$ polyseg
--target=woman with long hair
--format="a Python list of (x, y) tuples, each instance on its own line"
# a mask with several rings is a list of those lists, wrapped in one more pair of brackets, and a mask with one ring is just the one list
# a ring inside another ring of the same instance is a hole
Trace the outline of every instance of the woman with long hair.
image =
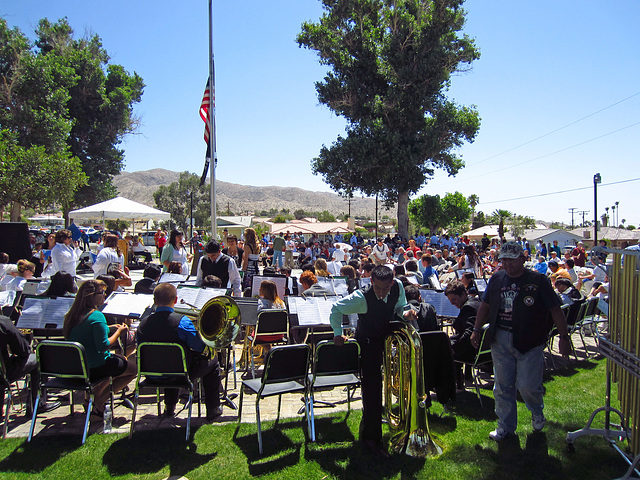
[[(66, 340), (77, 342), (83, 345), (86, 353), (90, 377), (92, 381), (109, 376), (113, 377), (113, 387), (114, 393), (120, 391), (136, 377), (136, 365), (134, 360), (128, 360), (124, 356), (113, 354), (109, 350), (111, 346), (115, 344), (122, 332), (127, 330), (127, 326), (123, 324), (115, 325), (115, 332), (110, 335), (105, 317), (98, 309), (104, 302), (106, 290), (106, 284), (98, 280), (87, 280), (81, 285), (71, 308), (65, 316), (63, 327), (63, 333)], [(101, 416), (104, 412), (104, 406), (109, 396), (108, 382), (103, 382), (94, 390), (95, 396), (95, 406), (92, 413)]]
[(77, 286), (73, 277), (70, 273), (63, 271), (57, 271), (51, 278), (51, 282), (47, 290), (42, 295), (55, 297), (68, 296), (74, 296), (77, 291)]
[(466, 245), (464, 248), (464, 253), (460, 258), (458, 262), (458, 269), (473, 269), (476, 278), (483, 278), (483, 264), (481, 259), (478, 255), (473, 245)]
[(326, 260), (322, 258), (318, 258), (315, 262), (314, 267), (316, 276), (329, 277), (331, 277), (331, 275), (328, 271), (328, 266)]
[(189, 254), (183, 244), (184, 236), (182, 231), (175, 229), (170, 233), (169, 243), (163, 248), (160, 260), (163, 265), (163, 272), (167, 272), (171, 262), (180, 262), (182, 274), (189, 274), (189, 262), (193, 257), (193, 255)]
[(278, 296), (277, 289), (275, 282), (271, 280), (262, 280), (259, 291), (260, 298), (258, 304), (258, 312), (264, 309), (276, 309), (283, 310), (287, 308), (283, 300)]
[(256, 232), (253, 228), (246, 228), (244, 234), (245, 247), (243, 256), (242, 269), (244, 273), (243, 282), (243, 288), (251, 287), (253, 276), (259, 274), (259, 259), (260, 247), (258, 243)]
[(104, 237), (104, 247), (102, 248), (97, 256), (92, 268), (94, 272), (94, 278), (96, 278), (100, 275), (105, 275), (110, 265), (116, 263), (120, 265), (120, 268), (128, 274), (128, 268), (125, 267), (125, 263), (124, 256), (118, 245), (118, 236), (113, 234), (106, 234)]

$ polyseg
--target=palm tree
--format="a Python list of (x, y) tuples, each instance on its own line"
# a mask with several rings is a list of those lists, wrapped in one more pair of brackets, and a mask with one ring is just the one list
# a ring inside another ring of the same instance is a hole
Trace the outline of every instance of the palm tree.
[(476, 207), (479, 203), (479, 199), (478, 195), (474, 194), (471, 194), (467, 199), (467, 201), (469, 205), (472, 209), (472, 218), (471, 216), (472, 223), (475, 216), (475, 209)]
[(498, 234), (500, 239), (504, 238), (504, 221), (508, 218), (512, 217), (514, 215), (507, 210), (497, 209), (491, 214), (499, 221)]

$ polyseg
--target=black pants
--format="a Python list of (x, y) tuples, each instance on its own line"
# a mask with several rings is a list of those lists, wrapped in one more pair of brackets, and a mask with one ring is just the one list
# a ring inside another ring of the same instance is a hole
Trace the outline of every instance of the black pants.
[[(201, 377), (205, 398), (205, 403), (208, 415), (213, 414), (214, 410), (218, 408), (220, 404), (219, 392), (220, 394), (220, 384), (221, 386), (218, 359), (214, 357), (210, 360), (203, 357), (197, 357), (189, 366), (189, 376), (193, 380)], [(164, 400), (165, 404), (169, 409), (176, 406), (178, 399), (179, 389), (169, 388), (164, 390)]]
[[(35, 404), (35, 400), (40, 379), (37, 361), (35, 353), (31, 353), (28, 358), (11, 357), (7, 363), (7, 378), (10, 382), (21, 378), (28, 374), (31, 375), (30, 383), (31, 387), (30, 391), (32, 399), (32, 405)], [(4, 413), (5, 387), (0, 387), (0, 418), (4, 418)], [(42, 402), (46, 402), (45, 398)]]
[(360, 440), (363, 441), (369, 440), (379, 442), (382, 438), (382, 428), (381, 424), (382, 414), (382, 375), (381, 370), (383, 361), (384, 345), (384, 338), (358, 338), (361, 348), (361, 384), (363, 412), (360, 428)]

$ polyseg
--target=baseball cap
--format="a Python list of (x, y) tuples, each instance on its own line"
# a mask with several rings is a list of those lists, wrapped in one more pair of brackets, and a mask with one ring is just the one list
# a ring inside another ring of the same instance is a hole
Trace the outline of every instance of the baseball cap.
[(508, 258), (513, 259), (518, 258), (524, 255), (523, 249), (520, 243), (516, 242), (507, 242), (502, 245), (498, 258), (499, 259)]

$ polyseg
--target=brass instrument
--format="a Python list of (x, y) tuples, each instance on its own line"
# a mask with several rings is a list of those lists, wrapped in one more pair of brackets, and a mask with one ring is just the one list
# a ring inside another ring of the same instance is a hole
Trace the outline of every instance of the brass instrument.
[(201, 338), (206, 345), (213, 349), (218, 349), (228, 347), (236, 338), (240, 332), (241, 313), (239, 308), (235, 301), (229, 296), (222, 295), (212, 298), (205, 303), (202, 308), (198, 310), (195, 306), (188, 304), (194, 312), (185, 314), (192, 319), (196, 325), (197, 330)]
[(392, 451), (409, 455), (415, 457), (423, 457), (442, 454), (442, 447), (432, 439), (429, 432), (427, 414), (427, 393), (425, 389), (423, 373), (422, 342), (418, 333), (413, 326), (404, 322), (391, 322), (391, 332), (385, 337), (384, 374), (384, 410), (391, 433), (390, 447)]

